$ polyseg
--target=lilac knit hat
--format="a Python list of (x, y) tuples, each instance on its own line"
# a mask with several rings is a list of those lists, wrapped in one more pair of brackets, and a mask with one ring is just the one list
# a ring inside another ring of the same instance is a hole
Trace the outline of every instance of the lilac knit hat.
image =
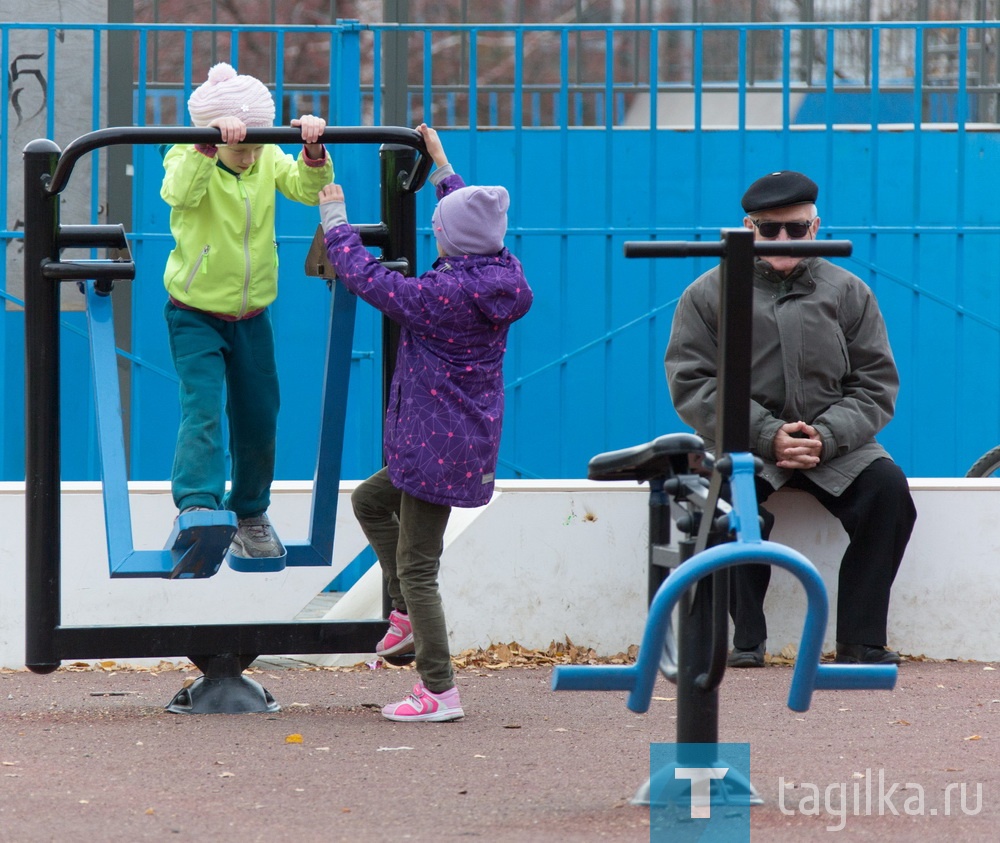
[(503, 186), (466, 186), (448, 194), (441, 199), (434, 212), (432, 222), (434, 233), (445, 255), (494, 255), (503, 248), (507, 224), (507, 212), (509, 205), (509, 194)]
[(265, 85), (254, 77), (237, 74), (235, 69), (227, 63), (219, 63), (211, 68), (206, 81), (193, 92), (188, 101), (188, 107), (191, 118), (196, 127), (207, 127), (215, 118), (227, 116), (239, 117), (250, 128), (268, 128), (274, 125), (275, 105), (272, 95)]

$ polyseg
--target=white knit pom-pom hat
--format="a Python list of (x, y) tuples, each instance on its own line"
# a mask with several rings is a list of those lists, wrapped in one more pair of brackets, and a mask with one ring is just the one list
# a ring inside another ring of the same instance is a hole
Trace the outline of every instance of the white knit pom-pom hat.
[(235, 69), (227, 63), (219, 63), (211, 68), (206, 81), (194, 91), (188, 101), (188, 108), (192, 121), (196, 127), (206, 127), (217, 117), (236, 116), (249, 128), (268, 128), (273, 126), (275, 115), (275, 105), (272, 95), (264, 84), (252, 76), (238, 75)]

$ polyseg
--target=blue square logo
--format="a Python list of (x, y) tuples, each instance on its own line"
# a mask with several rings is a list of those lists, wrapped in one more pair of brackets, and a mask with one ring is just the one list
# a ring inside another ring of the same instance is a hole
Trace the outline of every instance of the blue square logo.
[(750, 782), (750, 744), (730, 743), (679, 744), (673, 743), (650, 744), (650, 778), (648, 786), (648, 800), (650, 807), (650, 843), (750, 843), (750, 807), (762, 801)]

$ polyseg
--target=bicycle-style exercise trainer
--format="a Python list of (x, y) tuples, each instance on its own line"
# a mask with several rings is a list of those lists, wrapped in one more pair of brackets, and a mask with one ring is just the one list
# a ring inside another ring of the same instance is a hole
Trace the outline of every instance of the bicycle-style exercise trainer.
[[(134, 279), (135, 269), (122, 225), (60, 225), (60, 192), (66, 187), (77, 159), (90, 151), (117, 144), (217, 143), (219, 130), (176, 127), (115, 127), (80, 136), (61, 151), (51, 139), (32, 140), (24, 150), (25, 198), (24, 255), (25, 292), (26, 522), (26, 666), (36, 673), (52, 672), (66, 659), (187, 656), (205, 675), (176, 695), (168, 708), (181, 713), (272, 711), (280, 707), (266, 691), (242, 673), (259, 654), (370, 652), (388, 627), (384, 619), (242, 624), (155, 626), (66, 626), (61, 624), (60, 383), (59, 289), (62, 281), (80, 282), (86, 294), (101, 463), (110, 578), (204, 578), (216, 574), (225, 558), (237, 523), (233, 512), (199, 511), (180, 514), (163, 550), (136, 549), (133, 544), (110, 292), (116, 279)], [(333, 284), (319, 438), (308, 540), (286, 543), (286, 556), (262, 560), (228, 556), (231, 568), (249, 573), (299, 566), (332, 565), (356, 298), (340, 284)], [(416, 249), (416, 194), (432, 167), (421, 137), (415, 130), (393, 127), (327, 128), (319, 142), (331, 144), (379, 144), (381, 179), (381, 222), (356, 226), (365, 244), (381, 248), (384, 261), (403, 274), (412, 274)], [(248, 129), (246, 143), (299, 143), (302, 137), (296, 128)], [(115, 259), (62, 260), (60, 252), (68, 248), (116, 249)], [(325, 277), (322, 265), (307, 260), (306, 274)]]
[[(675, 804), (695, 788), (693, 780), (674, 774), (690, 760), (695, 768), (705, 768), (705, 746), (718, 744), (719, 687), (725, 671), (728, 646), (729, 568), (742, 564), (772, 564), (786, 569), (804, 585), (807, 597), (807, 612), (788, 699), (791, 710), (807, 711), (814, 689), (892, 689), (896, 678), (896, 665), (820, 664), (828, 617), (828, 596), (820, 573), (805, 556), (780, 544), (762, 540), (755, 488), (756, 460), (749, 452), (749, 413), (751, 392), (753, 265), (755, 256), (848, 256), (852, 249), (849, 241), (754, 241), (752, 230), (724, 228), (719, 242), (626, 242), (625, 257), (721, 257), (715, 459), (705, 456), (701, 438), (690, 434), (668, 434), (643, 445), (595, 456), (589, 463), (590, 480), (633, 480), (650, 483), (649, 613), (636, 663), (629, 666), (556, 666), (553, 676), (553, 690), (629, 690), (627, 706), (638, 713), (648, 710), (658, 670), (677, 684), (677, 762), (658, 772), (640, 788), (633, 802), (658, 806)], [(747, 779), (732, 770), (723, 778), (710, 779), (711, 804), (747, 806), (763, 801)], [(670, 545), (671, 518), (685, 537)], [(695, 757), (685, 758), (684, 746), (702, 745)], [(676, 641), (671, 618), (678, 605)], [(723, 498), (727, 485), (731, 504)]]

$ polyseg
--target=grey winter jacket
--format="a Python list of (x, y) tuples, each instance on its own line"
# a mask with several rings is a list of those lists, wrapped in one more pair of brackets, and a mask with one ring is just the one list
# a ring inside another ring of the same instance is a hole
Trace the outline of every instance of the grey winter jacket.
[[(820, 464), (806, 472), (809, 478), (831, 494), (839, 495), (873, 460), (890, 457), (874, 437), (892, 419), (899, 381), (882, 315), (871, 289), (857, 277), (823, 258), (804, 259), (784, 282), (787, 293), (781, 294), (782, 280), (764, 260), (755, 262), (750, 424), (751, 451), (765, 462), (763, 475), (776, 489), (785, 484), (793, 472), (775, 465), (774, 437), (782, 424), (801, 420), (815, 427), (824, 439)], [(720, 272), (716, 266), (687, 287), (676, 308), (665, 360), (668, 384), (677, 414), (705, 439), (708, 449), (714, 449), (716, 373)]]

